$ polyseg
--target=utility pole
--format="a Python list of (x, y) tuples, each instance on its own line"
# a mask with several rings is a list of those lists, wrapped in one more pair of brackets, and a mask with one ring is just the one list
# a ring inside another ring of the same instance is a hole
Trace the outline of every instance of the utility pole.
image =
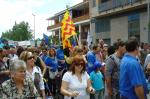
[(148, 29), (148, 43), (150, 43), (150, 24), (149, 26), (150, 22), (150, 0), (147, 0), (147, 15), (148, 25), (147, 23)]
[(32, 14), (34, 18), (34, 34), (33, 38), (35, 42), (35, 14)]

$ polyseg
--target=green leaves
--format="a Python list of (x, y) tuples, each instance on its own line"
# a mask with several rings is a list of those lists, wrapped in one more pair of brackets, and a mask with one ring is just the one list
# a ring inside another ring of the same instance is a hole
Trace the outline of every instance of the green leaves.
[(11, 40), (18, 41), (22, 41), (31, 39), (32, 37), (31, 31), (28, 23), (23, 21), (21, 22), (18, 24), (17, 25), (16, 21), (12, 29), (6, 31), (2, 33), (2, 34), (1, 38), (5, 38)]

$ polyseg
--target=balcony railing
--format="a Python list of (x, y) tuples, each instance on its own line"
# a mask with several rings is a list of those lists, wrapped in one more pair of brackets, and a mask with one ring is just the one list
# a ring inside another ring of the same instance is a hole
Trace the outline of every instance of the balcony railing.
[[(75, 23), (78, 22), (89, 19), (90, 18), (89, 13), (88, 14), (75, 18), (73, 18), (73, 22)], [(61, 26), (61, 22), (58, 23), (51, 26), (49, 26), (48, 25), (47, 30), (56, 28)]]
[(99, 12), (101, 12), (109, 10), (116, 8), (121, 7), (132, 4), (139, 2), (146, 1), (144, 0), (111, 0), (100, 4), (99, 7)]

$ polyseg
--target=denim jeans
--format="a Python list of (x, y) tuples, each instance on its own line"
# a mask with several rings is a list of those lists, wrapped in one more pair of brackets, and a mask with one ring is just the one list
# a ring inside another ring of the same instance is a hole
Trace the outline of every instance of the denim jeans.
[(94, 95), (95, 99), (104, 99), (104, 89), (96, 91)]

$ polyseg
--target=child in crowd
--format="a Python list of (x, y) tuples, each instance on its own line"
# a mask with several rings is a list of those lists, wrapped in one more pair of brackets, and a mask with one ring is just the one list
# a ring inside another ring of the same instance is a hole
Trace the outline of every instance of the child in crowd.
[(100, 70), (102, 65), (101, 64), (101, 63), (97, 61), (97, 62), (94, 63), (94, 72), (93, 70), (90, 74), (90, 79), (92, 83), (92, 86), (95, 90), (94, 99), (103, 99), (104, 95), (104, 85), (103, 76)]

